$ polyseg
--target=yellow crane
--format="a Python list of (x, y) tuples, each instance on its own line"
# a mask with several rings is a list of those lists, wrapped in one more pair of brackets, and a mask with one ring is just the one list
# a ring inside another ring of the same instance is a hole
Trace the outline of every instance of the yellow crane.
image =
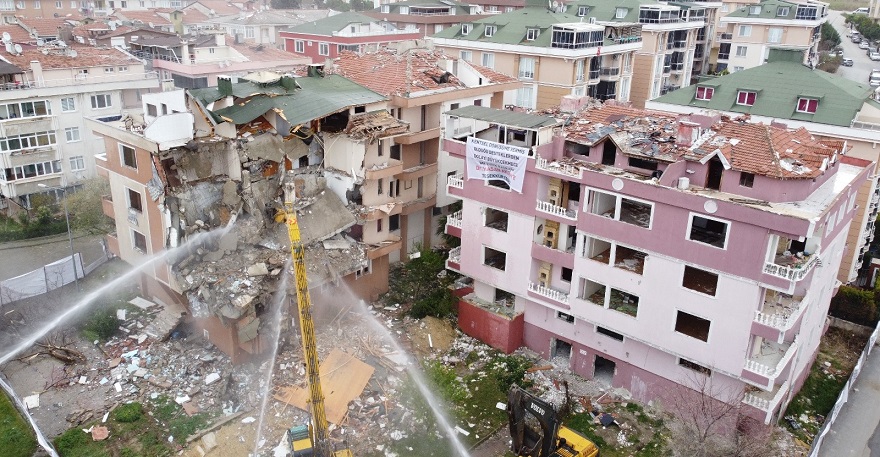
[(321, 457), (353, 457), (349, 449), (336, 451), (330, 439), (324, 404), (324, 398), (320, 382), (319, 364), (314, 326), (311, 311), (311, 305), (304, 254), (304, 249), (294, 207), (296, 197), (293, 176), (289, 171), (284, 182), (284, 216), (291, 245), (291, 253), (295, 279), (301, 335), (309, 393), (309, 400), (311, 412), (311, 427), (302, 426), (290, 428), (288, 437), (294, 457), (308, 456)]

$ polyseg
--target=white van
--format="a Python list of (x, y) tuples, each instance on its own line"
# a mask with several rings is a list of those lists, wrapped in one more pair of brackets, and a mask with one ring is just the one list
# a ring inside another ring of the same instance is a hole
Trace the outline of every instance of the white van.
[(852, 11), (851, 15), (852, 14), (862, 14), (867, 15), (869, 12), (869, 8), (867, 7), (862, 7)]

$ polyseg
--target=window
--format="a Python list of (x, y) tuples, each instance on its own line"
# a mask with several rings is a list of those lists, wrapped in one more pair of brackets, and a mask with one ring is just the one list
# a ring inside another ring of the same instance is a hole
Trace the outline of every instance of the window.
[(485, 28), (485, 36), (488, 37), (492, 37), (496, 31), (496, 26), (492, 25), (487, 25)]
[(121, 66), (120, 68), (119, 66), (117, 70), (120, 72), (128, 72), (129, 70), (127, 66)]
[(606, 286), (584, 278), (580, 278), (579, 287), (579, 293), (578, 298), (587, 301), (596, 305), (604, 307), (605, 302)]
[(377, 194), (380, 195), (383, 193), (383, 189), (384, 179), (381, 178), (377, 180), (377, 187), (378, 191)]
[(534, 86), (530, 84), (524, 86), (517, 90), (516, 101), (516, 105), (520, 107), (534, 109)]
[(113, 73), (115, 70), (115, 68), (111, 66), (112, 67), (104, 67), (104, 72), (107, 73)]
[(749, 14), (752, 15), (759, 15), (761, 11), (761, 6), (759, 5), (754, 5), (749, 7)]
[(122, 164), (128, 167), (136, 169), (137, 167), (136, 153), (134, 148), (124, 145), (120, 144), (119, 147), (121, 160)]
[(614, 251), (614, 267), (623, 269), (641, 275), (643, 274), (645, 260), (647, 253), (616, 244)]
[(97, 94), (91, 96), (91, 105), (93, 109), (102, 109), (107, 108), (112, 106), (111, 94)]
[(691, 370), (696, 371), (705, 375), (711, 375), (711, 370), (703, 366), (689, 360), (680, 358), (678, 364), (683, 367)]
[(503, 211), (488, 207), (485, 210), (485, 217), (484, 226), (487, 227), (504, 232), (507, 232), (508, 224), (508, 212)]
[(251, 39), (255, 37), (254, 27), (245, 27), (245, 38)]
[(482, 66), (492, 69), (494, 69), (494, 53), (483, 52), (482, 55)]
[(621, 19), (625, 18), (628, 12), (628, 8), (624, 8), (618, 7), (615, 11), (615, 19)]
[(81, 141), (79, 127), (70, 127), (64, 129), (65, 133), (66, 141), (68, 143)]
[(561, 280), (570, 283), (572, 279), (573, 275), (573, 271), (571, 268), (563, 267), (561, 269)]
[(158, 116), (158, 114), (156, 106), (152, 104), (147, 103), (146, 105), (147, 109), (147, 115), (150, 116), (154, 117)]
[(138, 192), (131, 189), (127, 189), (128, 205), (129, 209), (142, 213), (143, 211), (141, 194)]
[(382, 5), (381, 10), (382, 13), (389, 13), (390, 11), (390, 5), (389, 5), (385, 4), (387, 5)]
[(556, 317), (559, 319), (564, 321), (568, 323), (574, 323), (574, 316), (565, 313), (560, 311), (557, 311), (557, 313)]
[(818, 105), (818, 99), (804, 98), (798, 98), (797, 111), (803, 113), (815, 113)]
[(325, 42), (320, 42), (318, 45), (318, 54), (322, 56), (329, 56), (329, 44)]
[(640, 227), (650, 229), (653, 208), (652, 204), (622, 197), (620, 201), (619, 221)]
[(69, 158), (70, 166), (71, 171), (81, 171), (85, 170), (84, 160), (84, 156), (73, 156)]
[(721, 8), (721, 12), (729, 12), (729, 4), (725, 3), (722, 3)]
[(740, 25), (738, 31), (738, 36), (741, 37), (749, 37), (751, 33), (751, 26), (749, 25)]
[(609, 305), (609, 309), (611, 309), (628, 315), (633, 317), (637, 316), (639, 297), (617, 289), (612, 288), (610, 292)]
[(790, 13), (790, 7), (786, 6), (782, 6), (777, 8), (777, 14), (775, 14), (779, 17), (784, 17), (789, 15)]
[(304, 40), (296, 40), (294, 41), (295, 53), (304, 53), (304, 50), (305, 44)]
[(742, 172), (740, 174), (740, 178), (739, 182), (740, 186), (749, 188), (753, 187), (754, 179), (754, 174), (750, 173)]
[(737, 104), (740, 105), (751, 106), (755, 103), (756, 97), (756, 92), (750, 91), (739, 91), (737, 97)]
[(0, 104), (0, 120), (41, 116), (52, 114), (50, 105), (48, 101), (29, 101), (27, 102), (20, 102), (4, 104)]
[(76, 0), (71, 0), (71, 4), (70, 7), (74, 9), (78, 8), (78, 4)]
[(139, 251), (143, 253), (147, 253), (147, 244), (145, 236), (136, 230), (132, 230), (132, 237), (134, 248)]
[(389, 216), (389, 231), (393, 232), (399, 230), (400, 228), (400, 214), (395, 214), (397, 215), (393, 215)]
[(706, 342), (708, 338), (710, 327), (710, 321), (690, 314), (682, 311), (678, 311), (677, 314), (675, 327), (675, 331), (700, 340)]
[(18, 0), (16, 4), (16, 7), (19, 9), (26, 9), (24, 0)]
[(35, 0), (33, 3), (34, 9), (41, 9), (41, 4), (40, 0)]
[(584, 82), (585, 66), (585, 59), (578, 59), (575, 63), (575, 78), (576, 82)]
[(736, 49), (736, 56), (739, 57), (746, 57), (747, 53), (747, 46), (737, 46)]
[(62, 2), (60, 0), (55, 2), (55, 7), (58, 9), (62, 8)]
[(775, 28), (771, 27), (768, 31), (768, 43), (779, 43), (782, 41), (783, 29), (781, 28)]
[(612, 331), (603, 327), (597, 326), (595, 331), (598, 333), (619, 341), (623, 341), (624, 337), (622, 334)]
[(519, 65), (519, 72), (518, 76), (522, 79), (533, 79), (535, 75), (535, 59), (530, 57), (521, 57)]
[(472, 62), (472, 51), (466, 51), (462, 50), (464, 51), (460, 51), (460, 58), (465, 61), (470, 62)]
[(471, 32), (472, 28), (472, 24), (462, 24), (461, 29), (461, 34), (463, 35), (467, 35)]
[(734, 73), (736, 72), (743, 71), (745, 68), (742, 66), (733, 66), (732, 72)]
[(696, 90), (696, 94), (695, 98), (698, 100), (711, 100), (714, 93), (714, 88), (698, 86)]
[(684, 271), (682, 286), (691, 290), (713, 296), (715, 296), (717, 289), (718, 275), (707, 271), (686, 265)]
[(578, 6), (577, 16), (584, 17), (589, 13), (590, 7), (588, 6)]
[(383, 218), (382, 220), (381, 218), (376, 221), (376, 229), (377, 233), (381, 233), (383, 230)]
[(537, 39), (540, 33), (540, 30), (535, 28), (529, 28), (528, 30), (527, 28), (526, 39), (528, 41), (533, 41)]
[(696, 215), (692, 215), (690, 225), (688, 239), (724, 249), (726, 245), (729, 223), (722, 221), (708, 218)]
[(10, 135), (4, 138), (0, 138), (0, 151), (11, 152), (34, 149), (41, 147), (50, 146), (56, 144), (56, 137), (54, 131), (47, 131), (43, 132), (39, 132), (15, 135)]
[(503, 271), (505, 271), (506, 267), (506, 253), (484, 246), (483, 255), (483, 264), (490, 267)]

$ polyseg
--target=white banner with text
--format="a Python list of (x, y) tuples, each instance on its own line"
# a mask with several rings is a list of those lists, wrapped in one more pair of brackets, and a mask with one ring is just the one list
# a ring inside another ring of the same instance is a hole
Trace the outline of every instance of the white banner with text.
[(468, 136), (466, 148), (467, 179), (496, 180), (504, 181), (513, 191), (521, 193), (527, 164), (529, 149), (476, 138)]

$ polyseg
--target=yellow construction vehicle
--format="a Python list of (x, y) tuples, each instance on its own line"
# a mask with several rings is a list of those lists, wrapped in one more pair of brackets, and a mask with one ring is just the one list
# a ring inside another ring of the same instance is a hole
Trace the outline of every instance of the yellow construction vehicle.
[(329, 431), (324, 406), (324, 398), (320, 383), (319, 366), (314, 325), (311, 313), (311, 304), (304, 255), (304, 247), (302, 243), (294, 205), (296, 197), (292, 172), (288, 172), (283, 183), (284, 195), (284, 216), (291, 245), (291, 253), (296, 285), (297, 301), (303, 350), (309, 391), (309, 400), (311, 412), (311, 425), (294, 427), (288, 431), (288, 439), (294, 457), (353, 457), (350, 449), (335, 450), (329, 436)]
[(514, 384), (508, 392), (508, 401), (507, 410), (512, 441), (512, 451), (518, 456), (541, 457), (598, 457), (599, 449), (592, 441), (575, 431), (562, 425), (553, 406)]

